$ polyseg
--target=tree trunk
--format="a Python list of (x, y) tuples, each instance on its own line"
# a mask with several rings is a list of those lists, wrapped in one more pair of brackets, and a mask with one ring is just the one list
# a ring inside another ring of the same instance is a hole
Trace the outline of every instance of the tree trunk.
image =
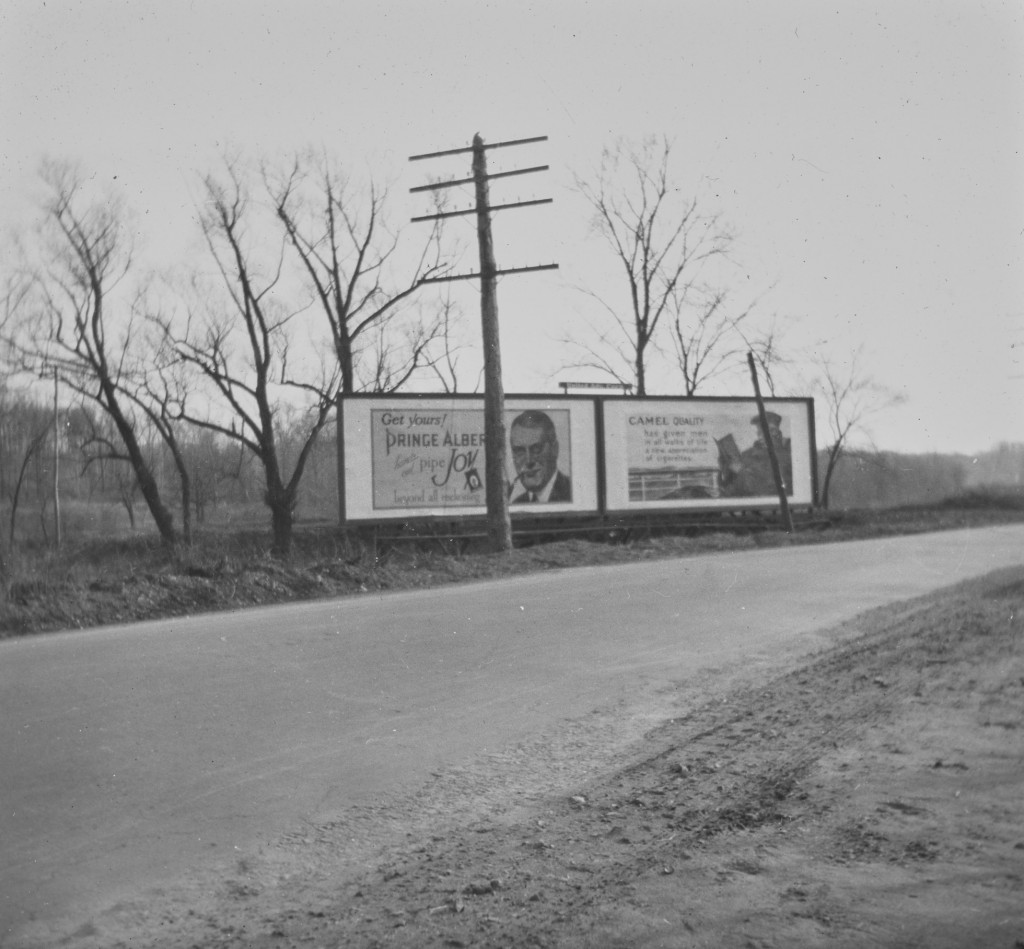
[(126, 492), (122, 492), (121, 498), (122, 504), (125, 507), (129, 520), (130, 529), (134, 531), (136, 527), (136, 521), (133, 503), (130, 497)]
[(287, 559), (292, 551), (295, 497), (282, 488), (272, 493), (268, 490), (267, 497), (267, 503), (271, 510), (272, 524), (272, 556), (282, 559)]
[(829, 497), (831, 481), (842, 452), (842, 444), (838, 442), (828, 449), (828, 457), (825, 474), (823, 481), (821, 495), (821, 505), (823, 509), (829, 510)]
[(134, 429), (122, 411), (113, 384), (106, 380), (103, 385), (104, 398), (100, 403), (113, 421), (124, 444), (140, 490), (159, 532), (162, 541), (165, 546), (172, 546), (177, 543), (178, 537), (171, 514), (165, 505), (160, 494), (159, 487), (146, 461), (136, 437)]
[(143, 457), (136, 443), (133, 448), (129, 446), (129, 455), (135, 470), (140, 490), (157, 527), (164, 545), (171, 546), (177, 542), (178, 537), (171, 514), (162, 501), (157, 483)]
[(19, 505), (20, 495), (25, 479), (26, 472), (32, 459), (45, 439), (49, 430), (49, 425), (31, 441), (22, 461), (14, 487), (11, 499), (11, 505), (9, 517), (9, 541), (12, 551), (16, 545), (16, 517)]
[(645, 370), (644, 357), (644, 350), (642, 346), (638, 346), (637, 351), (635, 367), (636, 377), (636, 396), (641, 397), (646, 396)]
[(190, 543), (192, 539), (192, 499), (191, 482), (186, 470), (182, 469), (179, 472), (181, 479), (182, 528), (183, 539), (186, 543)]
[(188, 464), (170, 427), (162, 431), (165, 444), (170, 451), (179, 478), (182, 515), (182, 537), (186, 543), (190, 543), (192, 539), (192, 479)]
[(292, 546), (294, 510), (297, 502), (297, 487), (285, 485), (281, 475), (275, 448), (272, 444), (264, 444), (264, 454), (260, 457), (263, 464), (266, 488), (264, 496), (264, 500), (271, 512), (272, 530), (272, 547), (271, 552), (274, 557), (285, 559), (290, 555)]
[(354, 390), (354, 361), (352, 349), (352, 341), (348, 334), (348, 326), (341, 324), (339, 330), (339, 335), (335, 342), (341, 377), (341, 392), (346, 395), (352, 394)]

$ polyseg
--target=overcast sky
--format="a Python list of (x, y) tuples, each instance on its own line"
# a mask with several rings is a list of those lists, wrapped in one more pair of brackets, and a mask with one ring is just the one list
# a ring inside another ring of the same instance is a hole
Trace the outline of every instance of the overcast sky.
[[(549, 162), (551, 173), (521, 179), (501, 197), (554, 196), (554, 205), (497, 217), (501, 266), (558, 261), (559, 273), (505, 278), (499, 291), (507, 390), (557, 392), (556, 383), (580, 374), (560, 369), (555, 339), (597, 311), (571, 284), (599, 287), (612, 265), (587, 234), (586, 211), (571, 190), (572, 172), (587, 174), (614, 137), (665, 133), (673, 140), (679, 186), (727, 219), (736, 233), (735, 293), (760, 298), (761, 314), (785, 317), (790, 347), (841, 354), (862, 343), (872, 375), (908, 399), (871, 426), (878, 446), (909, 451), (986, 449), (1000, 440), (1024, 441), (1024, 171), (1024, 8), (1017, 2), (795, 0), (632, 2), (375, 2), (0, 0), (0, 215), (10, 230), (31, 221), (41, 157), (70, 158), (121, 191), (135, 209), (153, 253), (173, 258), (193, 234), (195, 174), (214, 168), (225, 147), (270, 158), (311, 144), (394, 179), (398, 220), (428, 210), (407, 191), (431, 174), (468, 174), (466, 166), (409, 164), (410, 154), (465, 145), (477, 131), (489, 141), (548, 134), (548, 144), (492, 153), (495, 168)], [(474, 319), (472, 287), (464, 288), (466, 310)]]

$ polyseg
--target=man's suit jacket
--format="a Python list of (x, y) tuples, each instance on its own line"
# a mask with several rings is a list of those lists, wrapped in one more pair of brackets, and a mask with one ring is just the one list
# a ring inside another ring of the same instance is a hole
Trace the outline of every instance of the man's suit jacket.
[[(556, 471), (548, 501), (551, 502), (570, 502), (572, 499), (572, 486), (571, 481), (567, 475), (560, 471)], [(529, 503), (526, 493), (513, 499), (512, 503)]]
[(549, 498), (549, 502), (570, 502), (572, 499), (572, 485), (569, 477), (560, 471), (557, 471)]

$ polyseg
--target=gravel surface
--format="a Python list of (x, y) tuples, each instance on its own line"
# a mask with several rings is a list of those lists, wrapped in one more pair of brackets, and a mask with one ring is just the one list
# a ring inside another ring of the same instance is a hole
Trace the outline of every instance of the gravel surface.
[(110, 908), (71, 934), (27, 933), (17, 949), (59, 945), (72, 949), (191, 949), (195, 947), (713, 947), (1022, 947), (1024, 937), (1024, 567), (996, 573), (929, 596), (871, 611), (852, 622), (855, 638), (781, 674), (736, 667), (677, 684), (653, 698), (647, 715), (624, 716), (612, 705), (518, 745), (436, 774), (413, 794), (348, 811), (328, 824), (305, 828), (212, 873)]

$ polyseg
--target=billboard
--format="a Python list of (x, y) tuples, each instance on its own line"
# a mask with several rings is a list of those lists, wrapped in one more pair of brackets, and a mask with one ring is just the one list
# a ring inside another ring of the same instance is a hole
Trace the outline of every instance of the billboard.
[[(415, 517), (478, 515), (486, 514), (484, 419), (484, 405), (482, 396), (356, 396), (343, 399), (340, 410), (343, 453), (342, 478), (343, 520), (405, 519)], [(598, 505), (594, 401), (586, 398), (509, 396), (505, 398), (506, 456), (505, 485), (512, 515), (597, 511)]]
[[(719, 508), (736, 509), (778, 506), (779, 501), (754, 399), (726, 398), (609, 398), (602, 400), (603, 424), (603, 456), (606, 510), (615, 511), (671, 509), (675, 510)], [(791, 504), (810, 505), (814, 502), (813, 402), (809, 399), (765, 399), (770, 432)]]

